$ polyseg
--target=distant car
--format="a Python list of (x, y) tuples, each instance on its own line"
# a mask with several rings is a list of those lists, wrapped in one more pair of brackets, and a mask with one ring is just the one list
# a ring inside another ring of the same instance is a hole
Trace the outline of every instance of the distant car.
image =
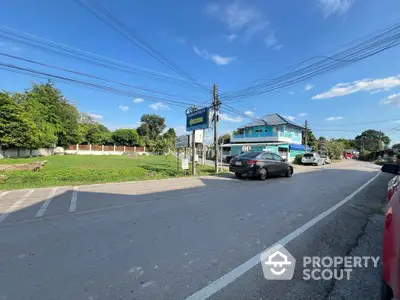
[(289, 177), (291, 177), (293, 173), (293, 166), (288, 162), (280, 156), (274, 153), (267, 152), (261, 151), (255, 152), (247, 152), (240, 155), (236, 157), (232, 158), (229, 167), (230, 172), (234, 172), (237, 177), (241, 177), (242, 175), (246, 175), (250, 177), (260, 177), (261, 180), (265, 180), (269, 175), (279, 175)]
[(309, 153), (305, 153), (302, 158), (301, 160), (302, 164), (322, 165), (324, 164), (324, 160), (318, 153), (314, 153), (313, 152)]
[(393, 179), (389, 181), (388, 188), (388, 203), (385, 215), (384, 224), (383, 245), (382, 266), (383, 264), (381, 295), (381, 300), (400, 299), (400, 270), (399, 266), (400, 254), (400, 190), (400, 164), (386, 164), (381, 167), (382, 172), (390, 173), (396, 175)]

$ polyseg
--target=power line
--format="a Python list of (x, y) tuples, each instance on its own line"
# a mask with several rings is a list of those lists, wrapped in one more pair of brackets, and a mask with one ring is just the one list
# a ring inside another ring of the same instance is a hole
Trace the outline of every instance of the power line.
[(72, 47), (39, 37), (28, 33), (12, 30), (3, 26), (0, 26), (0, 39), (7, 40), (17, 44), (27, 46), (33, 49), (66, 57), (79, 60), (84, 62), (113, 70), (115, 70), (131, 74), (144, 76), (155, 79), (158, 81), (163, 80), (177, 85), (183, 87), (189, 87), (193, 89), (199, 90), (204, 92), (204, 89), (201, 89), (196, 85), (184, 78), (174, 76), (164, 73), (142, 68), (123, 62), (109, 58), (96, 54), (76, 48)]
[(237, 91), (225, 94), (225, 102), (230, 101), (233, 103), (241, 101), (247, 97), (257, 95), (285, 87), (304, 81), (310, 78), (326, 72), (331, 71), (372, 56), (393, 47), (397, 46), (400, 42), (400, 25), (395, 25), (376, 36), (373, 37), (348, 49), (342, 51), (321, 61), (302, 68), (296, 71), (285, 74), (269, 81), (258, 85)]
[(0, 62), (0, 68), (9, 71), (22, 74), (28, 74), (35, 77), (44, 78), (48, 79), (49, 78), (53, 79), (53, 80), (65, 83), (84, 87), (107, 92), (109, 93), (131, 97), (141, 97), (153, 102), (160, 102), (168, 104), (175, 106), (186, 107), (192, 105), (191, 103), (166, 98), (162, 98), (146, 94), (141, 94), (123, 90), (108, 86), (71, 78), (43, 72), (32, 69), (21, 67), (14, 65)]
[(99, 3), (95, 0), (89, 0), (89, 4), (85, 3), (81, 0), (75, 0), (78, 4), (85, 8), (91, 14), (111, 28), (119, 34), (124, 37), (146, 53), (170, 69), (189, 80), (200, 87), (208, 91), (210, 90), (199, 83), (195, 80), (188, 74), (181, 69), (172, 62), (161, 53), (155, 49), (135, 32), (130, 28), (129, 28), (122, 22), (112, 14), (108, 11)]

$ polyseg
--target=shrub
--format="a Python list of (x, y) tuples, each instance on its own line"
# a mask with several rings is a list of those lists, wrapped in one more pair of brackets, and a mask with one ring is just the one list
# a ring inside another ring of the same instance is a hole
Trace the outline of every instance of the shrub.
[(303, 156), (302, 154), (297, 154), (295, 157), (294, 161), (292, 162), (295, 164), (301, 164), (301, 160)]

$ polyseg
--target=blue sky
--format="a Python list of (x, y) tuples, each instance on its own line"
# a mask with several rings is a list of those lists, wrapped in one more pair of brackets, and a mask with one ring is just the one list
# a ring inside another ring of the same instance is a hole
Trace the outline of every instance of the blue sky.
[[(396, 0), (341, 0), (273, 1), (251, 0), (234, 1), (228, 0), (206, 1), (162, 0), (158, 1), (98, 1), (156, 49), (195, 79), (208, 87), (216, 83), (222, 93), (247, 87), (257, 78), (280, 75), (284, 70), (307, 58), (335, 49), (356, 39), (370, 34), (400, 21), (400, 2)], [(35, 1), (15, 0), (3, 2), (0, 14), (1, 25), (130, 64), (174, 76), (174, 82), (129, 74), (92, 65), (80, 61), (43, 52), (5, 40), (0, 40), (0, 52), (6, 53), (39, 61), (133, 85), (148, 88), (150, 92), (118, 86), (122, 89), (145, 94), (150, 96), (126, 97), (62, 83), (56, 83), (67, 98), (74, 101), (80, 110), (94, 115), (103, 123), (112, 129), (124, 127), (136, 127), (143, 113), (156, 113), (165, 117), (169, 127), (174, 127), (181, 135), (184, 131), (185, 120), (184, 109), (148, 98), (158, 90), (173, 96), (168, 97), (190, 103), (211, 102), (211, 94), (191, 88), (185, 88), (175, 83), (179, 76), (101, 22), (74, 1), (39, 0)], [(347, 67), (280, 90), (245, 99), (240, 103), (232, 106), (253, 118), (276, 112), (302, 123), (306, 118), (317, 136), (336, 137), (353, 137), (368, 128), (382, 130), (390, 136), (393, 142), (400, 142), (400, 131), (390, 130), (400, 125), (400, 51), (397, 47)], [(11, 91), (19, 91), (28, 87), (35, 78), (0, 70), (1, 88)], [(220, 133), (228, 132), (251, 120), (226, 112), (221, 116)], [(24, 63), (1, 56), (0, 61), (90, 81), (94, 80)], [(351, 125), (355, 123), (382, 120), (392, 120), (369, 125)]]

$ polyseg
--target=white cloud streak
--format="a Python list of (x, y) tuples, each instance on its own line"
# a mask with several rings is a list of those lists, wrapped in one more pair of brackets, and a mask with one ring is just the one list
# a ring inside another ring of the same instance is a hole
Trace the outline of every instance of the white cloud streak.
[(219, 114), (220, 120), (230, 122), (234, 122), (238, 123), (243, 121), (243, 118), (241, 117), (233, 117), (227, 114), (221, 113)]
[(88, 113), (88, 117), (89, 116), (97, 120), (102, 120), (103, 118), (103, 116), (98, 114), (92, 113)]
[(249, 110), (247, 111), (245, 111), (244, 114), (250, 117), (252, 117), (254, 114), (254, 112)]
[(340, 116), (337, 117), (329, 117), (324, 120), (329, 121), (334, 121), (341, 120), (344, 118)]
[(119, 105), (119, 107), (118, 107), (121, 111), (125, 112), (129, 110), (129, 107), (127, 106)]
[(300, 113), (299, 112), (298, 117), (302, 117), (307, 116), (307, 113)]
[(236, 57), (220, 56), (222, 55), (214, 54), (209, 54), (207, 50), (203, 49), (204, 50), (200, 50), (195, 44), (193, 47), (195, 54), (204, 59), (213, 61), (216, 65), (220, 66), (223, 65), (227, 65), (231, 63), (232, 61), (236, 60)]
[(226, 38), (228, 42), (232, 42), (237, 38), (237, 34), (229, 34), (231, 35), (227, 35)]
[(383, 89), (387, 91), (393, 88), (400, 86), (400, 75), (396, 75), (398, 76), (394, 76), (378, 79), (366, 79), (355, 81), (351, 83), (339, 83), (334, 86), (329, 90), (320, 94), (313, 96), (312, 99), (325, 99), (344, 96), (362, 91), (372, 92)]
[(327, 18), (330, 16), (334, 14), (343, 14), (347, 12), (351, 7), (355, 0), (317, 0), (325, 18)]
[(306, 91), (307, 91), (311, 90), (314, 86), (315, 85), (307, 84), (304, 89)]
[(278, 44), (273, 33), (273, 39), (271, 39), (271, 32), (268, 28), (269, 23), (261, 11), (259, 7), (249, 5), (243, 1), (225, 1), (227, 2), (211, 3), (206, 8), (207, 13), (217, 18), (222, 22), (226, 24), (229, 30), (234, 32), (235, 37), (234, 39), (238, 37), (239, 32), (244, 41), (248, 41), (254, 36), (258, 34), (265, 35), (265, 42), (267, 46), (271, 44), (271, 41), (276, 46), (274, 49), (278, 50), (283, 46)]
[(291, 121), (295, 121), (296, 117), (294, 116), (284, 116), (285, 118)]
[(145, 100), (141, 98), (140, 98), (136, 98), (132, 101), (135, 103), (141, 103)]
[(380, 104), (385, 105), (399, 106), (400, 108), (400, 93), (395, 94), (390, 95), (386, 98), (381, 100), (380, 103)]
[(154, 103), (148, 106), (150, 107), (150, 108), (154, 110), (170, 110), (169, 106), (167, 104), (160, 102), (156, 102), (158, 103)]

